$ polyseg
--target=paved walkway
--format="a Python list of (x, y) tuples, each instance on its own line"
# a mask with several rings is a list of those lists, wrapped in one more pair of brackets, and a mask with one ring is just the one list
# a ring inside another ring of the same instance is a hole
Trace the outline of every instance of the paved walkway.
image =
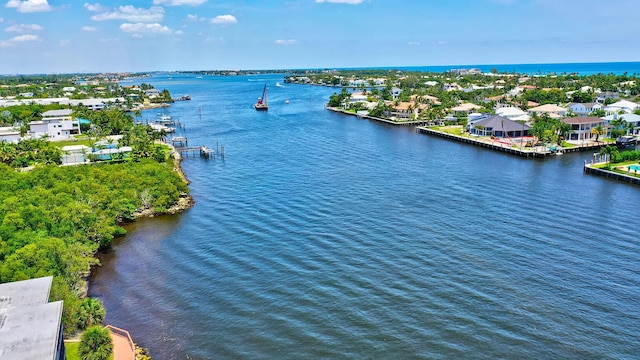
[(135, 347), (133, 342), (128, 332), (124, 330), (114, 327), (110, 325), (105, 326), (111, 330), (111, 337), (113, 341), (113, 348), (114, 360), (135, 360)]

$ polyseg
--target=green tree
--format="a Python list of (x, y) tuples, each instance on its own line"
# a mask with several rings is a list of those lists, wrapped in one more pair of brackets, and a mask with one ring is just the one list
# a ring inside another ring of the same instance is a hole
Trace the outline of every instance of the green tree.
[(113, 351), (113, 343), (111, 338), (109, 329), (98, 325), (94, 325), (85, 330), (82, 335), (78, 350), (80, 358), (83, 360), (105, 360), (109, 359)]
[(601, 125), (599, 125), (597, 126), (592, 128), (590, 132), (595, 135), (596, 135), (596, 137), (595, 141), (597, 142), (599, 141), (599, 137), (600, 135), (604, 135), (606, 133), (606, 129)]
[(104, 319), (106, 311), (101, 301), (95, 298), (87, 297), (82, 302), (79, 306), (78, 313), (78, 329), (85, 329), (91, 326), (96, 325), (100, 325)]

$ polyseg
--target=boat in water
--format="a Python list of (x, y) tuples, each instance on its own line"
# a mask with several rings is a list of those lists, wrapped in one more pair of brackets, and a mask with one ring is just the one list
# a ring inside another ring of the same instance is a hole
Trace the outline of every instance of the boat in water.
[(287, 98), (285, 101), (285, 104), (289, 104), (290, 102), (289, 98), (288, 100)]
[(268, 110), (267, 95), (267, 90), (266, 83), (264, 86), (263, 93), (262, 97), (259, 97), (254, 107), (257, 110)]

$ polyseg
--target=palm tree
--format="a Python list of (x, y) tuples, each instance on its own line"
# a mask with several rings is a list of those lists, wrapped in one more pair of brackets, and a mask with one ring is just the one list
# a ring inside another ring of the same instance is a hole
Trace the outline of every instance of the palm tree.
[(602, 125), (598, 125), (598, 126), (592, 128), (590, 132), (595, 135), (596, 135), (596, 137), (595, 141), (598, 142), (599, 138), (600, 135), (604, 135), (606, 131), (604, 127)]
[(88, 328), (82, 335), (78, 350), (79, 355), (82, 360), (107, 360), (112, 355), (113, 349), (113, 343), (110, 334), (110, 330), (99, 325), (95, 325)]
[(105, 316), (106, 311), (101, 301), (94, 298), (86, 297), (80, 305), (78, 315), (78, 327), (81, 329), (87, 328), (91, 326), (101, 324)]

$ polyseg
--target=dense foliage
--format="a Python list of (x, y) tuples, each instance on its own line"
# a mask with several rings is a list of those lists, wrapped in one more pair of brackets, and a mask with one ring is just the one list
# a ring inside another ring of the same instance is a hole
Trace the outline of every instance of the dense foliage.
[(56, 145), (44, 139), (25, 139), (16, 144), (2, 141), (0, 144), (0, 162), (11, 166), (17, 168), (25, 167), (37, 164), (60, 164), (63, 151)]
[(142, 159), (138, 162), (68, 167), (47, 166), (37, 167), (29, 172), (17, 172), (6, 165), (0, 163), (0, 196), (3, 200), (0, 204), (0, 283), (53, 275), (54, 280), (50, 296), (52, 301), (64, 300), (63, 319), (66, 333), (72, 333), (77, 329), (96, 322), (104, 316), (96, 303), (82, 303), (80, 296), (85, 285), (84, 277), (97, 262), (93, 255), (100, 248), (108, 246), (115, 236), (124, 235), (124, 229), (118, 226), (118, 222), (133, 220), (136, 209), (149, 208), (159, 212), (165, 211), (184, 193), (188, 192), (187, 186), (173, 170), (172, 164), (162, 163), (149, 159)]
[(78, 351), (81, 360), (107, 360), (112, 356), (113, 350), (113, 342), (110, 336), (110, 330), (97, 325), (89, 327), (82, 335)]

